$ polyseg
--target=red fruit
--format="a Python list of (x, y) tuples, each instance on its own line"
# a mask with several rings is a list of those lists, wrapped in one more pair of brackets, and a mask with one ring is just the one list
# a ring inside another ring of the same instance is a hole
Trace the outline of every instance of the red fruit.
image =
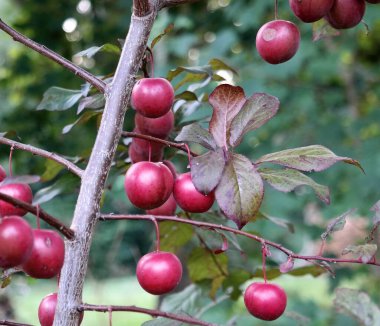
[(160, 117), (164, 115), (171, 109), (174, 99), (174, 90), (172, 86), (169, 81), (163, 78), (143, 78), (136, 82), (133, 88), (131, 96), (131, 102), (133, 107), (137, 112), (146, 117), (151, 118), (156, 118)]
[(50, 230), (33, 229), (34, 237), (34, 245), (31, 254), (27, 260), (22, 266), (23, 271), (32, 277), (36, 278), (47, 279), (58, 275), (63, 265), (65, 251), (64, 242), (57, 232)]
[(172, 174), (167, 166), (162, 163), (145, 162), (139, 162), (132, 165), (127, 172), (125, 176), (125, 183), (124, 183), (126, 194), (133, 205), (144, 210), (156, 208), (164, 204), (172, 192), (174, 180)]
[[(0, 192), (20, 200), (28, 203), (32, 203), (33, 195), (31, 189), (28, 184), (18, 183), (13, 184), (7, 184), (0, 186)], [(28, 212), (20, 208), (16, 207), (9, 203), (4, 201), (0, 200), (0, 216), (5, 216), (12, 215), (23, 216)]]
[(317, 21), (324, 17), (328, 12), (331, 8), (335, 0), (289, 0), (289, 4), (293, 12), (298, 18), (304, 22), (308, 23)]
[(170, 216), (174, 215), (177, 207), (177, 204), (173, 196), (173, 194), (171, 194), (167, 201), (162, 205), (154, 209), (148, 210), (145, 212), (148, 214), (155, 215), (159, 215)]
[[(57, 302), (58, 297), (57, 293), (51, 293), (43, 298), (39, 306), (38, 311), (38, 316), (41, 326), (52, 326), (54, 321), (55, 313)], [(80, 323), (82, 322), (83, 318), (83, 311), (80, 316)]]
[(167, 113), (160, 117), (155, 119), (144, 117), (143, 115), (136, 113), (135, 118), (135, 126), (144, 134), (150, 135), (158, 138), (165, 139), (169, 135), (172, 130), (174, 126), (174, 114), (172, 110), (169, 110)]
[(263, 25), (259, 30), (256, 37), (256, 47), (261, 57), (266, 61), (272, 64), (278, 64), (287, 61), (294, 56), (298, 49), (300, 41), (300, 33), (296, 25), (291, 22), (282, 20), (274, 20)]
[(138, 138), (134, 138), (132, 141), (133, 145), (134, 144), (136, 151), (140, 152), (141, 153), (149, 153), (149, 150), (151, 150), (151, 154), (154, 155), (156, 155), (158, 153), (162, 153), (162, 152), (164, 145), (160, 143), (152, 141), (148, 141), (143, 139)]
[(280, 317), (283, 313), (286, 307), (287, 301), (287, 297), (285, 292), (280, 286), (273, 284), (256, 282), (249, 285), (244, 294), (244, 299), (245, 305), (248, 311), (255, 317), (263, 320), (270, 321), (274, 320)]
[(137, 266), (136, 273), (138, 281), (143, 289), (152, 294), (159, 295), (167, 293), (173, 290), (180, 282), (182, 275), (182, 265), (177, 256), (169, 252), (152, 252), (147, 254), (140, 259)]
[(4, 168), (0, 165), (0, 182), (4, 180), (6, 177), (6, 173)]
[(25, 262), (31, 253), (33, 245), (33, 233), (32, 229), (27, 222), (20, 217), (16, 216), (8, 216), (0, 219), (0, 268), (9, 268), (17, 266)]
[(200, 193), (195, 187), (192, 181), (190, 172), (179, 175), (176, 179), (174, 184), (173, 193), (174, 197), (178, 205), (184, 210), (190, 212), (196, 213), (200, 213), (205, 212), (210, 209), (214, 202), (215, 197), (213, 191), (207, 195)]
[[(149, 159), (149, 152), (144, 152), (139, 149), (133, 141), (130, 145), (128, 150), (128, 154), (132, 163), (137, 163), (143, 161), (148, 161)], [(152, 162), (158, 162), (162, 160), (163, 156), (163, 152), (162, 150), (159, 152), (151, 152), (151, 158), (150, 158)]]
[(366, 6), (364, 0), (335, 0), (332, 8), (327, 14), (326, 18), (331, 26), (337, 29), (345, 29), (353, 27), (359, 24), (362, 19), (364, 15)]

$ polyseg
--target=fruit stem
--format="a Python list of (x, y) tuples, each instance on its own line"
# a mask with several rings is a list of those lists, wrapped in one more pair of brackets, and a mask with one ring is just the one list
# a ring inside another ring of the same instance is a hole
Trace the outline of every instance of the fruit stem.
[(36, 206), (36, 217), (37, 229), (40, 229), (40, 206), (38, 203)]
[(278, 0), (275, 0), (275, 20), (279, 19), (278, 18)]
[(192, 167), (191, 166), (191, 152), (189, 146), (186, 144), (183, 145), (185, 146), (187, 151), (189, 164), (188, 163), (188, 168)]
[(149, 142), (148, 149), (148, 161), (151, 162), (151, 153), (152, 149), (151, 146), (151, 142)]
[(12, 158), (14, 149), (14, 145), (12, 145), (10, 149), (9, 160), (9, 176), (11, 177), (13, 176), (12, 167)]
[(156, 251), (159, 252), (160, 250), (160, 235), (159, 226), (157, 222), (157, 221), (154, 216), (151, 216), (150, 218), (154, 224), (155, 225), (156, 237)]
[(267, 283), (266, 267), (266, 263), (267, 249), (265, 242), (262, 245), (262, 250), (261, 248), (262, 254), (262, 269), (264, 281), (264, 283)]
[(110, 306), (108, 307), (109, 321), (109, 326), (112, 326), (112, 306)]

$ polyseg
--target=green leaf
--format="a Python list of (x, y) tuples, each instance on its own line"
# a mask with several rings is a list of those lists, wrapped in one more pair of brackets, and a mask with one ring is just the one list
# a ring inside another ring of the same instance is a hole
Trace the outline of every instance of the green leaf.
[(84, 57), (91, 58), (96, 54), (99, 52), (105, 52), (120, 55), (121, 51), (119, 47), (115, 45), (108, 43), (101, 46), (94, 46), (75, 54), (75, 56), (80, 57)]
[(90, 120), (92, 117), (100, 115), (103, 112), (95, 111), (88, 111), (83, 114), (73, 123), (65, 126), (62, 130), (62, 134), (66, 134), (69, 133), (74, 126), (83, 124)]
[(343, 230), (343, 229), (345, 225), (347, 216), (348, 216), (356, 211), (356, 209), (350, 209), (341, 215), (332, 220), (328, 225), (326, 230), (321, 236), (322, 240), (326, 240), (327, 237), (331, 234), (337, 231)]
[(262, 178), (250, 161), (244, 156), (237, 154), (232, 154), (224, 169), (221, 179), (215, 191), (216, 199), (221, 209), (227, 218), (235, 222), (240, 230), (246, 223), (255, 218), (260, 208), (264, 193), (264, 188)]
[(321, 268), (327, 272), (334, 278), (335, 278), (336, 274), (334, 269), (329, 263), (325, 261), (315, 260), (310, 260), (310, 262), (317, 266), (321, 267)]
[(193, 75), (200, 75), (204, 77), (213, 75), (212, 74), (211, 67), (207, 65), (206, 66), (202, 66), (186, 67), (181, 66), (174, 69), (170, 70), (166, 78), (170, 81), (171, 81), (180, 74), (184, 72), (188, 72), (189, 73), (195, 78), (197, 78)]
[(294, 225), (290, 222), (284, 219), (277, 217), (271, 216), (267, 214), (260, 211), (259, 211), (257, 215), (257, 219), (258, 218), (266, 219), (280, 227), (287, 229), (290, 233), (294, 233), (295, 232)]
[(349, 253), (353, 253), (357, 258), (361, 259), (362, 262), (366, 264), (372, 260), (377, 251), (377, 245), (375, 244), (366, 244), (362, 245), (350, 245), (347, 247), (342, 251), (342, 255), (345, 255)]
[(1, 284), (0, 288), (3, 288), (1, 289), (5, 288), (11, 284), (12, 278), (11, 276), (8, 276), (1, 279)]
[(337, 311), (341, 313), (352, 317), (358, 321), (362, 325), (369, 326), (380, 325), (380, 310), (378, 306), (374, 303), (371, 300), (367, 293), (358, 290), (343, 288), (336, 288), (335, 293), (334, 306)]
[(212, 150), (217, 148), (215, 147), (217, 147), (212, 135), (205, 129), (200, 126), (199, 124), (195, 123), (191, 124), (183, 127), (178, 135), (175, 139), (178, 142), (193, 142), (201, 144), (202, 146)]
[(330, 204), (330, 197), (329, 188), (325, 186), (321, 185), (317, 183), (309, 177), (296, 170), (290, 169), (273, 170), (275, 169), (259, 169), (258, 171), (264, 180), (270, 184), (274, 189), (284, 192), (289, 192), (295, 190), (297, 187), (306, 185), (311, 187), (315, 192), (318, 197), (326, 204)]
[(18, 176), (7, 176), (1, 183), (1, 185), (12, 184), (19, 183), (30, 184), (40, 182), (41, 179), (40, 176), (34, 175), (20, 175)]
[(213, 109), (212, 117), (209, 125), (209, 129), (219, 147), (227, 148), (227, 136), (229, 132), (232, 121), (241, 109), (246, 101), (244, 91), (241, 87), (228, 85), (229, 84), (222, 84), (215, 88), (209, 97), (209, 102)]
[(84, 99), (80, 100), (77, 111), (77, 114), (80, 114), (85, 108), (94, 109), (99, 109), (104, 107), (105, 103), (105, 99), (103, 94), (96, 94), (91, 96), (83, 98)]
[(57, 185), (53, 185), (48, 187), (40, 189), (35, 195), (34, 193), (33, 201), (33, 205), (39, 205), (43, 203), (45, 203), (49, 201), (55, 197), (62, 193), (62, 189), (61, 189), (55, 186)]
[(144, 322), (142, 325), (143, 326), (180, 326), (185, 324), (182, 322), (171, 319), (163, 318), (164, 317), (159, 317), (152, 320)]
[(244, 105), (238, 113), (234, 118), (231, 123), (230, 130), (229, 142), (231, 146), (235, 147), (240, 144), (245, 134), (260, 127), (273, 117), (277, 112), (279, 108), (280, 102), (276, 97), (263, 93), (256, 93), (246, 101)]
[(214, 190), (218, 184), (221, 178), (226, 163), (225, 161), (223, 149), (219, 149), (215, 151), (210, 151), (202, 155), (195, 157), (191, 158), (191, 177), (196, 189), (203, 194), (207, 194)]
[(160, 246), (162, 251), (176, 252), (192, 239), (194, 232), (193, 226), (182, 223), (180, 223), (165, 221), (167, 222), (159, 222), (160, 234)]
[(61, 111), (66, 110), (70, 108), (76, 104), (80, 98), (84, 96), (83, 92), (80, 90), (72, 90), (56, 87), (51, 87), (44, 93), (43, 98), (39, 105), (38, 104), (37, 110)]
[(238, 300), (242, 293), (241, 286), (243, 284), (251, 278), (251, 274), (247, 271), (243, 269), (236, 269), (232, 271), (231, 271), (227, 278), (224, 281), (223, 285), (224, 289), (228, 289), (228, 288), (232, 287), (232, 291), (230, 295), (230, 296), (232, 300)]
[(322, 19), (312, 24), (313, 30), (313, 41), (317, 41), (321, 39), (332, 37), (340, 35), (340, 31), (332, 27), (325, 19)]
[(160, 33), (158, 36), (153, 39), (151, 43), (150, 48), (153, 49), (156, 44), (161, 40), (161, 38), (172, 31), (174, 27), (174, 24), (170, 24), (165, 28), (164, 32)]
[(227, 270), (228, 258), (226, 254), (216, 255), (209, 251), (203, 248), (199, 247), (192, 250), (188, 260), (188, 266), (187, 264), (190, 279), (194, 282), (197, 282), (205, 280), (213, 280), (218, 277), (222, 276), (227, 275), (228, 271)]
[(45, 170), (41, 177), (41, 181), (45, 182), (51, 180), (58, 175), (58, 173), (64, 169), (64, 167), (63, 165), (51, 160), (46, 160), (45, 163)]
[(313, 145), (309, 146), (285, 150), (265, 155), (260, 158), (256, 161), (256, 164), (261, 164), (267, 162), (277, 164), (301, 171), (323, 171), (339, 161), (344, 161), (345, 163), (352, 164), (358, 167), (363, 171), (359, 163), (359, 162), (347, 157), (342, 157), (335, 155), (332, 151), (325, 147), (320, 145)]
[[(325, 272), (323, 268), (322, 268), (318, 266), (313, 265), (309, 266), (306, 266), (293, 269), (286, 274), (294, 276), (299, 276), (310, 275), (314, 277), (318, 277), (319, 276)], [(267, 279), (270, 280), (280, 277), (282, 274), (280, 270), (276, 268), (274, 268), (266, 271)], [(257, 277), (261, 278), (263, 277), (263, 273), (262, 269), (257, 269), (253, 275), (251, 275), (251, 279)]]
[(197, 95), (194, 93), (190, 91), (184, 91), (184, 92), (177, 94), (176, 94), (175, 98), (176, 100), (181, 99), (187, 101), (198, 101)]
[(238, 75), (238, 73), (235, 69), (228, 65), (224, 62), (219, 59), (215, 58), (214, 58), (209, 61), (209, 65), (210, 65), (212, 70), (214, 71), (223, 70), (231, 71), (232, 72), (236, 75)]

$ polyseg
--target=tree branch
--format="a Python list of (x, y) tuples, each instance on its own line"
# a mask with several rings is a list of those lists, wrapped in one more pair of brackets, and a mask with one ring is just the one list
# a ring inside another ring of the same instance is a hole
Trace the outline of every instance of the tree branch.
[(68, 170), (76, 175), (80, 177), (82, 176), (83, 170), (81, 169), (73, 163), (65, 159), (61, 156), (57, 154), (29, 145), (28, 145), (15, 141), (9, 139), (4, 137), (0, 137), (0, 144), (2, 144), (14, 147), (14, 148), (29, 152), (36, 155), (52, 160), (64, 166)]
[(72, 230), (66, 226), (60, 221), (43, 210), (26, 202), (20, 200), (0, 192), (0, 199), (7, 202), (12, 204), (17, 207), (19, 207), (37, 216), (56, 229), (64, 235), (68, 239), (73, 239), (75, 235), (73, 230)]
[[(147, 135), (141, 134), (135, 132), (131, 132), (123, 131), (121, 136), (125, 137), (138, 138), (163, 144), (168, 147), (171, 147), (176, 148), (187, 153), (188, 153), (188, 151), (186, 145), (187, 144), (174, 142), (162, 139)], [(190, 150), (190, 155), (194, 157), (198, 156), (199, 155), (195, 153)]]
[(0, 19), (0, 29), (9, 35), (16, 41), (30, 48), (44, 56), (52, 60), (77, 75), (81, 78), (89, 83), (97, 89), (102, 93), (105, 93), (106, 85), (103, 81), (98, 78), (87, 71), (61, 56), (45, 46), (38, 43), (28, 38), (22, 34), (18, 32), (5, 23), (4, 21)]
[[(323, 261), (333, 263), (341, 263), (364, 264), (360, 259), (350, 259), (330, 258), (317, 255), (315, 256), (299, 255), (286, 248), (280, 244), (265, 239), (250, 233), (219, 224), (215, 224), (207, 222), (197, 221), (181, 218), (176, 217), (178, 216), (161, 216), (130, 214), (132, 215), (101, 214), (99, 219), (104, 221), (109, 220), (151, 220), (153, 216), (158, 221), (169, 221), (188, 224), (198, 227), (203, 227), (212, 230), (216, 229), (225, 231), (244, 236), (262, 244), (270, 246), (279, 250), (286, 254), (288, 256), (297, 259), (308, 261)], [(380, 264), (373, 260), (367, 263), (367, 265), (371, 265), (380, 266)]]
[(13, 322), (5, 320), (0, 320), (0, 325), (9, 326), (34, 326), (30, 324), (28, 324)]
[(96, 311), (100, 312), (117, 311), (126, 311), (147, 314), (153, 317), (162, 317), (183, 322), (188, 324), (206, 326), (216, 326), (216, 324), (210, 323), (185, 315), (176, 314), (162, 311), (144, 308), (133, 306), (115, 306), (97, 305), (83, 304), (77, 309), (80, 311)]
[(134, 1), (133, 2), (133, 11), (135, 16), (139, 17), (143, 17), (147, 15), (151, 12), (151, 8), (150, 5), (149, 0), (136, 0)]

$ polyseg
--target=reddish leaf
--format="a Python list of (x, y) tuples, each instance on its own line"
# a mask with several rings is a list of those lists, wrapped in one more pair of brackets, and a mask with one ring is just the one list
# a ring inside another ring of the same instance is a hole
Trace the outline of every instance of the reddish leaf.
[(227, 237), (223, 234), (219, 232), (218, 233), (222, 237), (223, 243), (222, 241), (222, 246), (219, 248), (214, 250), (213, 252), (216, 254), (220, 254), (228, 250), (229, 249), (229, 245)]
[(338, 36), (340, 35), (340, 31), (332, 27), (325, 19), (322, 19), (312, 24), (313, 26), (313, 41), (318, 41), (318, 40), (330, 37)]
[(348, 216), (356, 211), (356, 209), (351, 209), (337, 217), (329, 223), (326, 230), (321, 236), (322, 240), (326, 240), (327, 236), (337, 231), (343, 230), (343, 229), (345, 225), (347, 216)]
[(362, 262), (366, 264), (366, 263), (370, 262), (376, 253), (377, 251), (377, 245), (375, 244), (366, 244), (364, 245), (360, 245), (354, 246), (356, 245), (350, 245), (347, 247), (342, 251), (342, 255), (345, 255), (349, 253), (353, 253), (356, 256), (361, 259)]
[(219, 147), (227, 148), (227, 136), (232, 120), (238, 113), (243, 106), (246, 100), (243, 89), (241, 87), (233, 86), (226, 84), (222, 84), (215, 88), (209, 97), (209, 102), (213, 108), (213, 114), (210, 122), (209, 129)]
[(202, 128), (199, 124), (195, 123), (192, 124), (184, 126), (178, 135), (175, 139), (176, 141), (183, 142), (196, 142), (209, 149), (216, 149), (216, 145), (214, 140), (212, 136), (206, 129)]
[(281, 273), (287, 273), (293, 269), (294, 265), (294, 259), (291, 257), (289, 257), (286, 262), (280, 264), (280, 265), (279, 269)]

